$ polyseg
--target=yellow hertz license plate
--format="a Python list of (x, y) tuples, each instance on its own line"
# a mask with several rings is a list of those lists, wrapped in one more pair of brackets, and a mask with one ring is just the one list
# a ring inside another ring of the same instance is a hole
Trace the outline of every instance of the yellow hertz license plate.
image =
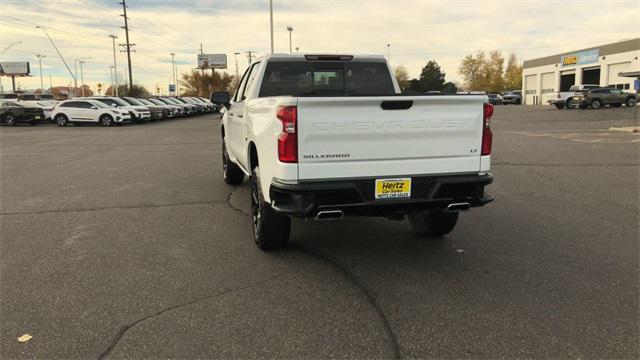
[(411, 178), (397, 178), (393, 179), (376, 179), (375, 184), (375, 199), (405, 199), (410, 198), (411, 194)]

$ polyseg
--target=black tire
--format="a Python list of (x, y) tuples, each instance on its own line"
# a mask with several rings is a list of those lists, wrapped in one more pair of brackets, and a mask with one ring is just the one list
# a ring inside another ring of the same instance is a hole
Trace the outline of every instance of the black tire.
[(571, 107), (571, 103), (572, 99), (571, 97), (567, 99), (566, 100), (564, 104), (564, 107), (568, 109), (572, 108)]
[(451, 232), (454, 228), (457, 222), (459, 216), (459, 212), (427, 211), (415, 211), (407, 213), (407, 217), (412, 229), (417, 235), (432, 237), (441, 237)]
[(63, 127), (63, 126), (67, 126), (69, 123), (69, 121), (65, 114), (59, 114), (57, 116), (56, 114), (55, 120), (57, 125)]
[(555, 107), (558, 109), (563, 109), (565, 107), (564, 103), (555, 103)]
[(591, 107), (595, 110), (600, 109), (602, 106), (602, 104), (600, 100), (598, 99), (594, 99), (591, 103)]
[(288, 243), (291, 224), (291, 219), (287, 216), (278, 213), (273, 210), (269, 203), (265, 202), (260, 185), (260, 175), (259, 168), (257, 165), (252, 171), (252, 175), (250, 179), (251, 185), (251, 217), (254, 240), (259, 249), (265, 251), (276, 250), (284, 247)]
[(4, 121), (7, 126), (14, 126), (18, 123), (17, 122), (14, 115), (10, 113), (9, 113), (5, 115), (4, 120)]
[(637, 102), (635, 98), (630, 97), (625, 101), (626, 106), (631, 107), (632, 107), (636, 106)]
[(244, 174), (240, 168), (234, 163), (229, 158), (224, 139), (222, 141), (222, 154), (223, 176), (224, 180), (226, 184), (233, 185), (238, 185), (242, 183), (244, 179)]
[(579, 106), (580, 109), (584, 109), (583, 110), (588, 108), (588, 105), (586, 104), (581, 103)]
[(107, 127), (111, 126), (114, 124), (114, 120), (113, 119), (110, 115), (106, 114), (104, 114), (100, 116), (99, 121), (99, 125)]

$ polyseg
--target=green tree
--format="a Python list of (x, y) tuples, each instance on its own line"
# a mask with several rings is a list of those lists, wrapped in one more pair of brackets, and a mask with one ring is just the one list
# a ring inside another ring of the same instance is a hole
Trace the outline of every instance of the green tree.
[(445, 80), (445, 73), (441, 71), (440, 67), (436, 61), (431, 60), (422, 68), (418, 83), (419, 83), (419, 91), (442, 91)]
[(458, 92), (458, 88), (456, 84), (452, 82), (447, 82), (445, 83), (444, 83), (442, 92), (445, 94), (455, 94)]
[(231, 94), (235, 90), (231, 87), (234, 76), (221, 72), (214, 72), (210, 73), (206, 72), (203, 74), (197, 70), (192, 70), (190, 73), (182, 74), (180, 82), (182, 89), (181, 94), (188, 96), (199, 96), (208, 98), (213, 91), (229, 91)]
[(400, 66), (396, 66), (394, 69), (394, 74), (400, 88), (402, 92), (403, 91), (407, 90), (409, 86), (409, 76), (407, 71), (405, 67), (401, 65)]
[(515, 55), (516, 54), (511, 53), (509, 57), (505, 71), (504, 76), (504, 88), (507, 90), (511, 90), (522, 89), (522, 65), (519, 64)]

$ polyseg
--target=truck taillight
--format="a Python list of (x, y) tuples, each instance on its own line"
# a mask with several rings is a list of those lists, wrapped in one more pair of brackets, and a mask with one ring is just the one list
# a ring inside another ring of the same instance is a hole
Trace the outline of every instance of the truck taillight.
[(277, 112), (277, 117), (282, 123), (282, 131), (278, 138), (278, 153), (279, 161), (287, 163), (298, 163), (297, 134), (297, 106), (279, 106)]
[(490, 127), (490, 120), (494, 112), (494, 106), (488, 103), (484, 103), (483, 116), (483, 123), (482, 144), (481, 155), (490, 155), (492, 147), (492, 133)]

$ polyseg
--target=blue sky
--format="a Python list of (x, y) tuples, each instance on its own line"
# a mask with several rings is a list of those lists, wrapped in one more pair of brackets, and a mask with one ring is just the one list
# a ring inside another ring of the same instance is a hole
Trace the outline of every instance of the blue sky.
[[(390, 1), (376, 0), (274, 0), (275, 52), (288, 52), (288, 25), (294, 26), (293, 41), (303, 52), (377, 53), (386, 55), (389, 43), (392, 65), (404, 65), (412, 76), (418, 76), (421, 67), (430, 59), (437, 60), (447, 74), (447, 80), (458, 81), (457, 66), (464, 55), (481, 50), (501, 50), (505, 56), (512, 51), (522, 60), (639, 36), (634, 24), (640, 11), (640, 2), (623, 0), (595, 1), (590, 0), (564, 1), (560, 7), (557, 1), (405, 0)], [(201, 41), (206, 53), (227, 53), (230, 73), (235, 73), (234, 52), (240, 52), (238, 59), (240, 71), (247, 65), (245, 51), (252, 50), (261, 55), (269, 50), (269, 25), (268, 0), (200, 0), (129, 0), (130, 36), (137, 49), (132, 57), (134, 80), (147, 86), (166, 88), (171, 78), (170, 53), (175, 51), (180, 73), (188, 71), (196, 65), (196, 57)], [(23, 88), (37, 88), (40, 82), (36, 54), (43, 54), (43, 72), (46, 78), (51, 74), (53, 86), (69, 84), (71, 79), (58, 55), (37, 25), (45, 26), (73, 70), (73, 59), (87, 56), (84, 74), (85, 82), (94, 88), (97, 82), (110, 82), (109, 67), (112, 63), (112, 44), (108, 34), (119, 35), (118, 42), (124, 42), (121, 8), (117, 0), (59, 0), (55, 1), (3, 0), (0, 22), (0, 50), (12, 42), (23, 41), (2, 55), (2, 61), (30, 61), (34, 77), (20, 79)], [(118, 73), (122, 80), (125, 75), (126, 56), (117, 53)]]

